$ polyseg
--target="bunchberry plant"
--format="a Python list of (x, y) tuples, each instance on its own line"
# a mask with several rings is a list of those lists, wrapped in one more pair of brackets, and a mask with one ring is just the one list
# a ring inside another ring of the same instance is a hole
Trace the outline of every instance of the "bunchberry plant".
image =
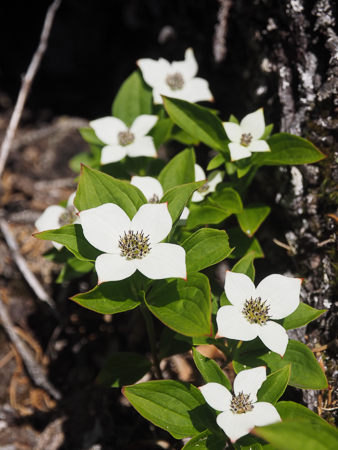
[[(102, 314), (116, 314), (139, 307), (144, 317), (151, 351), (151, 359), (141, 354), (113, 353), (98, 376), (113, 387), (123, 387), (123, 393), (140, 414), (178, 439), (188, 438), (184, 450), (263, 449), (285, 448), (296, 450), (301, 435), (303, 448), (314, 448), (329, 438), (332, 449), (338, 447), (338, 433), (318, 416), (299, 404), (279, 400), (288, 385), (303, 389), (327, 389), (327, 380), (312, 351), (301, 342), (289, 338), (285, 331), (304, 326), (326, 311), (316, 310), (300, 301), (301, 279), (271, 273), (255, 287), (255, 259), (265, 256), (255, 234), (271, 210), (267, 205), (247, 202), (250, 187), (259, 167), (315, 163), (325, 156), (308, 141), (287, 133), (272, 134), (272, 125), (266, 126), (262, 109), (250, 113), (240, 122), (233, 116), (223, 123), (215, 112), (194, 102), (213, 99), (207, 81), (195, 77), (198, 67), (192, 49), (187, 49), (184, 61), (170, 63), (165, 60), (139, 59), (138, 68), (123, 84), (113, 103), (112, 116), (94, 120), (81, 133), (90, 146), (92, 153), (77, 155), (70, 163), (75, 170), (82, 164), (75, 200), (67, 208), (53, 207), (53, 219), (49, 222), (49, 209), (37, 222), (38, 238), (52, 241), (65, 248), (48, 255), (56, 257), (65, 252), (65, 264), (60, 280), (67, 280), (65, 273), (85, 273), (95, 270), (99, 280), (90, 291), (76, 295), (72, 299), (82, 306)], [(190, 352), (205, 384), (199, 389), (193, 384), (164, 378), (160, 362), (165, 356), (181, 352), (183, 347)], [(224, 293), (219, 291), (214, 281), (213, 267), (227, 258), (233, 269), (226, 271)], [(167, 162), (157, 157), (157, 150), (174, 140), (183, 149)], [(222, 369), (215, 361), (204, 356), (198, 350), (200, 345), (214, 345), (224, 356)], [(195, 161), (207, 147), (215, 154), (207, 165), (208, 176)], [(156, 339), (154, 320), (158, 321), (169, 341), (166, 345)], [(236, 373), (233, 388), (223, 368)], [(317, 440), (305, 433), (310, 427), (317, 429)], [(137, 383), (148, 371), (155, 380)]]

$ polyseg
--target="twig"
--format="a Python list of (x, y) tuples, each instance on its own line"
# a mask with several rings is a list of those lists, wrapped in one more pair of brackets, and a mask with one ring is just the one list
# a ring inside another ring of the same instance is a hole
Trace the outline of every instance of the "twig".
[(57, 400), (61, 399), (61, 395), (59, 391), (51, 384), (44, 374), (39, 364), (37, 364), (32, 355), (27, 349), (25, 345), (21, 340), (14, 330), (14, 326), (8, 313), (6, 306), (0, 298), (0, 317), (3, 327), (14, 345), (18, 351), (24, 363), (28, 373), (36, 385), (46, 390), (51, 396)]
[(38, 47), (35, 53), (28, 69), (23, 79), (22, 84), (16, 104), (7, 130), (5, 138), (2, 144), (0, 155), (0, 177), (2, 175), (9, 152), (11, 148), (13, 141), (22, 113), (25, 103), (33, 81), (41, 62), (43, 56), (47, 48), (48, 41), (55, 14), (60, 5), (62, 0), (55, 0), (48, 9), (45, 20)]
[(215, 62), (218, 63), (224, 61), (227, 51), (226, 43), (226, 39), (228, 28), (228, 20), (230, 9), (233, 4), (233, 0), (219, 0), (220, 6), (217, 16), (217, 23), (215, 26), (215, 31), (213, 39), (213, 51)]
[(38, 280), (29, 268), (25, 260), (19, 252), (19, 248), (12, 234), (8, 225), (4, 220), (0, 220), (0, 229), (6, 241), (8, 246), (12, 252), (15, 261), (19, 269), (27, 282), (40, 300), (48, 303), (52, 310), (57, 319), (58, 318), (58, 314), (56, 310), (56, 306), (54, 301), (48, 294), (42, 286)]

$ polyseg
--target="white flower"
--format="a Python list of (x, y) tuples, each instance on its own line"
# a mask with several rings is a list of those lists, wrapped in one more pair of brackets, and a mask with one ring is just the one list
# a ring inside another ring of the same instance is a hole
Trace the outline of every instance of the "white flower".
[(271, 275), (262, 280), (256, 288), (250, 278), (244, 274), (227, 271), (225, 282), (225, 294), (232, 305), (224, 306), (219, 309), (216, 318), (218, 329), (218, 336), (236, 340), (249, 341), (254, 339), (258, 336), (269, 349), (283, 356), (288, 343), (288, 336), (284, 328), (279, 324), (273, 321), (284, 318), (294, 312), (299, 304), (300, 288), (302, 280), (298, 278), (291, 278), (277, 274)]
[[(156, 178), (146, 176), (142, 177), (138, 176), (133, 176), (131, 180), (131, 184), (137, 187), (144, 195), (149, 203), (155, 204), (158, 203), (163, 196), (163, 189), (161, 184)], [(180, 220), (184, 221), (188, 218), (189, 212), (189, 208), (185, 207), (180, 217)]]
[(172, 227), (172, 220), (166, 203), (158, 204), (148, 204), (142, 205), (131, 221), (128, 216), (117, 204), (107, 203), (95, 208), (82, 211), (79, 214), (85, 237), (92, 245), (104, 253), (97, 258), (95, 266), (99, 279), (99, 283), (109, 281), (117, 281), (130, 277), (137, 269), (147, 277), (153, 279), (162, 279), (174, 277), (186, 279), (185, 251), (181, 246), (167, 243), (160, 243), (169, 233)]
[(258, 367), (253, 369), (244, 370), (239, 373), (235, 379), (233, 387), (234, 395), (229, 392), (227, 388), (217, 383), (209, 383), (199, 388), (207, 403), (216, 410), (221, 412), (217, 417), (217, 423), (227, 435), (233, 443), (241, 437), (247, 434), (256, 426), (265, 426), (282, 420), (281, 419), (276, 409), (272, 404), (265, 402), (257, 402), (257, 392), (266, 378), (266, 367)]
[(265, 122), (262, 108), (255, 112), (247, 115), (242, 120), (239, 125), (231, 122), (224, 122), (223, 125), (229, 139), (230, 139), (229, 148), (231, 157), (231, 161), (234, 161), (249, 157), (251, 156), (252, 152), (265, 152), (270, 151), (268, 143), (264, 140), (260, 140), (264, 133), (265, 129)]
[(129, 129), (123, 121), (115, 117), (105, 117), (90, 122), (90, 125), (94, 130), (98, 138), (107, 145), (103, 147), (101, 157), (101, 164), (106, 164), (119, 161), (126, 156), (133, 157), (145, 156), (154, 157), (157, 155), (152, 136), (145, 136), (153, 127), (158, 120), (157, 116), (144, 114), (137, 117)]
[[(67, 202), (67, 207), (65, 208), (59, 205), (54, 205), (47, 207), (41, 216), (35, 221), (35, 226), (39, 232), (60, 228), (61, 226), (81, 222), (77, 214), (77, 210), (74, 205), (74, 199), (77, 192), (73, 192), (70, 196)], [(63, 245), (52, 241), (53, 245), (59, 250), (63, 247)]]
[(209, 101), (213, 101), (213, 97), (209, 89), (208, 82), (201, 78), (195, 77), (198, 70), (198, 66), (192, 49), (190, 48), (185, 51), (185, 61), (169, 63), (166, 59), (161, 58), (157, 61), (150, 59), (139, 59), (137, 63), (142, 72), (143, 77), (147, 84), (153, 88), (154, 103), (159, 104), (163, 103), (161, 95), (180, 99), (188, 101), (192, 103), (205, 100)]
[[(221, 172), (217, 171), (211, 172), (207, 181), (203, 186), (193, 193), (192, 202), (199, 202), (203, 200), (206, 195), (210, 193), (215, 191), (216, 187), (222, 180), (222, 176)], [(201, 181), (206, 179), (206, 175), (202, 168), (197, 164), (195, 164), (195, 181)]]

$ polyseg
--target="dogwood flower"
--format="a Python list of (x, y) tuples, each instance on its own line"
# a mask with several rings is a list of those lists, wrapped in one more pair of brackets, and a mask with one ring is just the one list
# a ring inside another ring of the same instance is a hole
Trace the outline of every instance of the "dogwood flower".
[(256, 288), (250, 278), (244, 274), (227, 271), (225, 282), (225, 294), (232, 305), (223, 306), (219, 310), (216, 317), (218, 328), (218, 336), (236, 340), (249, 341), (254, 339), (258, 336), (269, 349), (283, 356), (288, 343), (288, 336), (284, 328), (279, 324), (273, 321), (284, 318), (294, 312), (299, 304), (300, 288), (302, 280), (298, 278), (291, 278), (277, 274), (271, 275), (262, 280)]
[[(204, 197), (210, 193), (215, 191), (216, 187), (222, 180), (222, 173), (218, 171), (214, 171), (209, 174), (209, 177), (207, 181), (203, 186), (193, 193), (192, 202), (198, 202), (203, 201)], [(206, 179), (206, 175), (201, 166), (195, 163), (195, 181), (201, 181)]]
[(172, 227), (172, 220), (168, 210), (167, 203), (157, 204), (146, 204), (142, 205), (131, 221), (122, 208), (115, 204), (107, 203), (92, 209), (84, 210), (79, 213), (85, 238), (96, 248), (104, 253), (97, 258), (95, 266), (99, 279), (99, 283), (109, 281), (117, 281), (130, 277), (137, 269), (148, 278), (155, 279), (161, 279), (175, 277), (186, 279), (185, 249), (178, 245), (160, 242), (169, 234)]
[(254, 112), (245, 116), (239, 124), (231, 122), (224, 122), (223, 125), (227, 135), (230, 140), (229, 147), (231, 157), (231, 161), (234, 161), (249, 157), (251, 156), (252, 152), (265, 152), (270, 151), (268, 143), (264, 140), (259, 139), (263, 136), (265, 129), (265, 122), (262, 108)]
[(258, 367), (253, 369), (243, 370), (236, 376), (233, 387), (234, 394), (232, 395), (223, 385), (216, 383), (209, 383), (199, 388), (207, 403), (216, 410), (221, 412), (217, 417), (216, 421), (233, 443), (241, 437), (247, 434), (256, 426), (265, 426), (282, 420), (281, 419), (275, 407), (271, 404), (267, 402), (257, 402), (257, 393), (263, 383), (266, 379), (266, 367)]
[(101, 157), (101, 164), (106, 164), (119, 161), (126, 156), (133, 157), (145, 156), (154, 157), (157, 155), (152, 136), (145, 136), (153, 127), (158, 120), (158, 116), (142, 114), (136, 118), (129, 129), (124, 122), (118, 118), (114, 117), (104, 117), (90, 122), (90, 125), (94, 130), (98, 138), (107, 145), (103, 147)]
[[(148, 203), (154, 204), (155, 203), (159, 203), (160, 199), (162, 198), (164, 193), (161, 183), (155, 178), (146, 176), (142, 177), (138, 176), (133, 176), (131, 180), (131, 184), (137, 187), (144, 195), (148, 201)], [(180, 220), (184, 221), (188, 218), (189, 212), (189, 208), (185, 207), (180, 217)]]
[(195, 77), (198, 70), (198, 66), (192, 49), (188, 48), (185, 53), (185, 60), (183, 61), (169, 63), (166, 59), (161, 58), (157, 61), (148, 58), (138, 60), (137, 63), (142, 72), (143, 78), (148, 85), (153, 88), (153, 96), (155, 105), (163, 103), (161, 95), (167, 96), (184, 100), (194, 103), (200, 101), (213, 101), (213, 97), (209, 89), (208, 82), (201, 78)]
[[(70, 196), (67, 202), (67, 207), (65, 208), (59, 205), (54, 205), (47, 207), (41, 216), (35, 221), (35, 226), (39, 232), (60, 228), (61, 226), (81, 222), (77, 214), (77, 210), (74, 205), (74, 199), (77, 192), (73, 192)], [(63, 245), (52, 241), (52, 243), (59, 251), (63, 246)]]

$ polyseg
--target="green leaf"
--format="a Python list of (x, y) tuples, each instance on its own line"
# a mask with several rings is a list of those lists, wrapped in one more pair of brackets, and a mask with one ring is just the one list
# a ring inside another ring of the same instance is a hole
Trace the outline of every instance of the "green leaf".
[(327, 425), (327, 422), (315, 413), (304, 406), (294, 402), (288, 401), (283, 401), (285, 402), (280, 402), (276, 404), (276, 408), (281, 417), (283, 421), (306, 420), (314, 420), (323, 425)]
[(81, 167), (82, 165), (86, 165), (90, 167), (98, 166), (99, 168), (100, 164), (101, 148), (99, 156), (90, 154), (91, 153), (84, 152), (76, 154), (73, 158), (71, 158), (68, 164), (71, 169), (72, 170), (77, 173), (81, 172)]
[(320, 316), (328, 310), (317, 310), (304, 303), (300, 303), (297, 309), (290, 315), (285, 318), (280, 320), (276, 320), (277, 323), (279, 323), (287, 330), (298, 328), (305, 325), (314, 320)]
[(265, 348), (261, 348), (257, 350), (250, 351), (253, 345), (252, 341), (248, 343), (243, 343), (241, 347), (235, 353), (233, 363), (236, 374), (245, 368), (251, 368), (266, 365), (269, 372), (274, 372), (292, 363), (291, 377), (290, 375), (289, 385), (303, 389), (327, 389), (327, 380), (321, 368), (311, 350), (305, 345), (300, 342), (294, 340), (290, 340), (283, 358), (279, 355)]
[(196, 145), (199, 141), (198, 139), (192, 136), (185, 131), (180, 128), (176, 125), (174, 125), (174, 126), (171, 133), (171, 138), (183, 144), (188, 145)]
[(209, 171), (217, 168), (221, 165), (225, 163), (225, 160), (222, 154), (218, 153), (217, 155), (212, 158), (207, 167), (207, 171)]
[(167, 97), (163, 97), (164, 106), (168, 114), (176, 124), (190, 135), (196, 138), (212, 148), (218, 149), (228, 153), (227, 143), (227, 139), (223, 125), (219, 118), (213, 114), (206, 108), (181, 100)]
[(236, 214), (239, 224), (243, 232), (250, 237), (252, 237), (259, 227), (269, 214), (271, 210), (271, 207), (255, 204), (250, 205), (246, 205), (241, 214)]
[(204, 356), (193, 347), (193, 357), (197, 368), (201, 374), (205, 382), (206, 383), (213, 382), (218, 383), (225, 387), (230, 391), (233, 389), (228, 379), (216, 362), (211, 359)]
[(312, 450), (336, 450), (338, 447), (338, 431), (330, 425), (324, 425), (320, 424), (315, 420), (290, 421), (281, 422), (263, 427), (255, 427), (253, 433), (269, 442), (279, 450), (297, 450), (301, 449)]
[(121, 387), (128, 384), (133, 384), (139, 380), (151, 369), (152, 363), (147, 359), (145, 357), (135, 353), (127, 352), (119, 352), (108, 358), (98, 376), (98, 382), (101, 384), (113, 387)]
[(194, 436), (208, 429), (217, 431), (216, 418), (213, 412), (207, 405), (200, 391), (195, 387), (190, 384), (182, 382), (169, 380), (161, 380), (142, 383), (132, 386), (128, 386), (123, 389), (123, 393), (138, 412), (144, 417), (157, 426), (164, 429), (177, 439)]
[(274, 124), (270, 124), (265, 127), (265, 130), (263, 134), (260, 139), (261, 140), (267, 140), (271, 134), (274, 127)]
[(233, 115), (230, 115), (229, 122), (239, 124), (239, 120)]
[(207, 430), (193, 437), (181, 450), (224, 450), (226, 443), (226, 438), (224, 433), (220, 432), (216, 434), (212, 433), (208, 430)]
[(186, 263), (188, 272), (197, 272), (217, 263), (225, 259), (231, 252), (228, 241), (228, 237), (225, 231), (208, 228), (204, 228), (197, 231), (191, 236), (183, 242), (182, 246), (186, 252)]
[(172, 188), (166, 192), (160, 201), (160, 203), (168, 202), (168, 209), (172, 219), (174, 224), (180, 217), (189, 199), (192, 195), (194, 191), (200, 188), (204, 183), (204, 181), (200, 181), (177, 186)]
[(290, 378), (291, 370), (291, 364), (267, 376), (267, 379), (263, 383), (257, 394), (258, 402), (268, 402), (275, 405), (278, 400), (283, 394), (288, 384)]
[(221, 222), (231, 215), (231, 213), (226, 211), (223, 209), (212, 206), (205, 205), (201, 206), (195, 206), (195, 208), (190, 210), (190, 213), (188, 217), (186, 225), (187, 229), (193, 229), (201, 225), (208, 224), (217, 224)]
[(212, 202), (212, 205), (223, 209), (229, 212), (239, 214), (243, 212), (243, 207), (240, 195), (233, 188), (227, 187), (224, 183), (220, 183), (217, 187), (215, 192), (210, 196), (208, 197), (208, 201)]
[(79, 259), (83, 261), (95, 261), (98, 256), (102, 254), (102, 253), (94, 247), (85, 239), (81, 225), (76, 224), (74, 225), (65, 225), (58, 229), (45, 231), (43, 232), (34, 234), (35, 237), (42, 240), (49, 240), (57, 242), (63, 245), (75, 255)]
[(91, 262), (80, 260), (74, 257), (68, 260), (66, 265), (62, 269), (55, 283), (62, 283), (80, 277), (89, 272), (95, 267)]
[(197, 273), (195, 274), (188, 274), (188, 280), (177, 279), (169, 281), (166, 280), (154, 282), (153, 288), (150, 292), (146, 301), (149, 309), (154, 315), (166, 325), (179, 333), (189, 336), (202, 336), (211, 334), (211, 307), (210, 288), (208, 279), (204, 274)]
[(90, 144), (98, 145), (98, 146), (102, 147), (106, 145), (106, 144), (101, 141), (96, 135), (94, 130), (91, 128), (80, 128), (79, 131), (83, 139), (89, 143)]
[(160, 119), (150, 131), (148, 134), (149, 135), (153, 137), (154, 144), (156, 149), (157, 149), (165, 142), (170, 139), (171, 134), (171, 130), (174, 124), (170, 118), (166, 118), (164, 119)]
[(158, 177), (158, 180), (161, 184), (164, 192), (165, 192), (174, 187), (184, 184), (195, 182), (195, 170), (194, 166), (195, 162), (195, 154), (193, 149), (186, 149), (181, 152), (177, 155), (163, 168)]
[(191, 344), (185, 340), (177, 338), (178, 334), (173, 330), (167, 327), (164, 327), (163, 331), (160, 338), (159, 347), (159, 352), (158, 357), (160, 361), (163, 359), (173, 355), (185, 353), (191, 349)]
[(112, 282), (105, 282), (98, 285), (90, 291), (73, 296), (71, 299), (86, 308), (102, 314), (115, 314), (121, 312), (128, 311), (137, 307), (141, 303), (137, 298), (137, 294), (131, 282), (131, 277), (124, 280)]
[(140, 207), (148, 201), (139, 189), (127, 182), (119, 180), (96, 170), (83, 166), (82, 169), (74, 204), (79, 211), (97, 207), (106, 203), (113, 203), (121, 207), (131, 219), (132, 219)]
[(250, 252), (242, 258), (233, 266), (232, 271), (238, 273), (242, 273), (246, 275), (254, 282), (255, 276), (255, 270), (253, 262), (255, 257), (255, 252)]
[(264, 254), (259, 243), (257, 239), (253, 237), (249, 237), (245, 234), (244, 234), (240, 228), (233, 228), (231, 229), (227, 229), (227, 234), (228, 232), (230, 246), (235, 248), (229, 257), (230, 258), (240, 259), (241, 258), (249, 253), (254, 252), (255, 258), (259, 258), (264, 257)]
[(315, 146), (308, 141), (300, 137), (286, 133), (279, 133), (274, 135), (267, 140), (271, 151), (269, 152), (255, 152), (251, 158), (253, 164), (261, 166), (262, 165), (290, 165), (312, 163), (322, 160), (326, 156), (318, 150)]
[(129, 128), (135, 119), (142, 114), (152, 114), (153, 109), (152, 106), (152, 89), (146, 85), (141, 74), (140, 70), (136, 70), (130, 75), (122, 85), (117, 94), (113, 103), (112, 110), (112, 115), (121, 119)]

